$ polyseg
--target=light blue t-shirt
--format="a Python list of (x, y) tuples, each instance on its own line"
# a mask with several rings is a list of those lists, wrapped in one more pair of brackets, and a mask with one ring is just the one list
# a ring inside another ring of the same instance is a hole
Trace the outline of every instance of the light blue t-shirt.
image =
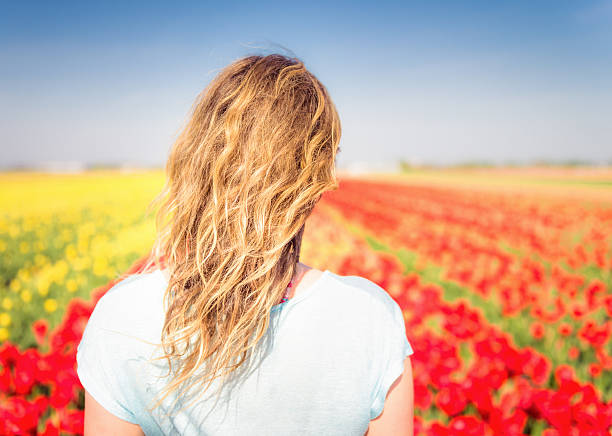
[[(215, 382), (197, 402), (177, 413), (183, 403), (170, 409), (176, 395), (168, 397), (160, 407), (150, 413), (145, 409), (161, 390), (168, 367), (165, 359), (150, 362), (148, 358), (160, 356), (158, 347), (165, 314), (163, 296), (168, 283), (160, 269), (127, 278), (113, 286), (98, 302), (88, 322), (77, 352), (77, 373), (84, 388), (107, 410), (122, 419), (139, 425), (146, 435), (364, 435), (370, 421), (381, 414), (389, 387), (403, 373), (404, 358), (414, 352), (406, 336), (405, 324), (401, 309), (385, 290), (370, 280), (357, 276), (342, 276), (327, 270), (299, 295), (272, 309), (270, 324), (255, 364), (240, 367), (233, 381), (225, 384), (218, 400)], [(183, 392), (179, 397), (187, 403), (193, 399), (193, 393)]]

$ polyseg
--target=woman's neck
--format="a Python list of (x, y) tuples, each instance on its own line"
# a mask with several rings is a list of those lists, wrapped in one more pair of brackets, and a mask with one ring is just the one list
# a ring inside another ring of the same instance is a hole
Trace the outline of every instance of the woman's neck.
[(292, 285), (288, 297), (290, 299), (294, 297), (298, 290), (298, 287), (304, 277), (308, 271), (312, 269), (312, 268), (298, 261), (294, 275), (292, 279)]

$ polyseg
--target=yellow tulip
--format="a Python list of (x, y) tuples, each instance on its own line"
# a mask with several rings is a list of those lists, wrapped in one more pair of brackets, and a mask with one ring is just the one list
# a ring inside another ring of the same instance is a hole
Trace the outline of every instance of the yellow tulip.
[(70, 279), (66, 281), (66, 287), (68, 291), (72, 293), (73, 292), (77, 291), (78, 287), (77, 281), (74, 279)]
[(32, 295), (30, 291), (26, 290), (25, 290), (21, 292), (21, 296), (22, 300), (26, 303), (30, 303), (32, 299)]
[(44, 307), (45, 311), (49, 312), (53, 312), (58, 309), (58, 304), (56, 300), (52, 298), (48, 298), (50, 299), (46, 299), (44, 303)]
[(1, 313), (0, 314), (0, 326), (6, 327), (7, 326), (11, 324), (11, 317), (8, 313), (4, 312), (3, 312)]
[(93, 271), (93, 273), (98, 276), (101, 276), (105, 274), (108, 266), (107, 258), (99, 257), (94, 260)]
[(44, 265), (47, 261), (47, 257), (42, 254), (38, 253), (34, 256), (34, 261), (36, 265), (40, 266)]
[(0, 342), (2, 342), (6, 341), (9, 337), (9, 332), (6, 328), (2, 327), (0, 327)]
[(4, 297), (2, 301), (2, 307), (6, 310), (10, 310), (13, 306), (13, 302), (10, 297)]
[(66, 246), (65, 251), (66, 257), (68, 260), (72, 260), (76, 258), (77, 256), (77, 251), (74, 245), (70, 244)]
[(38, 291), (39, 295), (44, 296), (46, 296), (47, 295), (49, 291), (50, 283), (46, 280), (43, 279), (38, 282)]

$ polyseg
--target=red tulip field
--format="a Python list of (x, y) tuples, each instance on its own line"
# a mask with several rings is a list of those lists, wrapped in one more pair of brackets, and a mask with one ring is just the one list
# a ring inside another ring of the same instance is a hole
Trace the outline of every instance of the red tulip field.
[[(307, 223), (300, 260), (310, 266), (344, 275), (367, 277), (385, 289), (403, 309), (408, 338), (413, 348), (415, 434), (435, 436), (543, 435), (547, 436), (610, 435), (612, 422), (612, 177), (544, 178), (491, 173), (484, 177), (401, 176), (368, 178), (340, 177), (340, 189), (324, 194)], [(0, 181), (0, 214), (0, 435), (83, 434), (84, 392), (76, 373), (76, 348), (95, 303), (115, 282), (121, 272), (139, 270), (145, 261), (152, 238), (152, 219), (143, 212), (163, 179), (162, 173), (151, 175), (112, 175), (113, 184), (125, 186), (122, 198), (91, 197), (70, 187), (84, 175), (16, 177)], [(104, 191), (109, 175), (91, 176), (85, 183)], [(52, 203), (53, 191), (73, 196), (71, 205)]]

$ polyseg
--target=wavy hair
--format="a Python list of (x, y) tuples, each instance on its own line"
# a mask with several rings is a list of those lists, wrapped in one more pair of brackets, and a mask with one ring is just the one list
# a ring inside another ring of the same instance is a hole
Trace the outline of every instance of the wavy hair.
[[(264, 56), (254, 55), (238, 59), (223, 69), (196, 98), (188, 120), (173, 145), (166, 166), (166, 183), (152, 204), (160, 204), (156, 217), (157, 235), (145, 271), (155, 264), (169, 268), (170, 278), (164, 297), (167, 310), (162, 331), (161, 344), (172, 378), (164, 387), (163, 394), (154, 407), (194, 376), (204, 363), (207, 369), (201, 382), (205, 392), (216, 378), (223, 380), (241, 365), (266, 332), (272, 307), (278, 304), (296, 270), (305, 223), (323, 192), (339, 188), (335, 170), (335, 160), (341, 133), (340, 119), (328, 91), (298, 58), (272, 54)], [(172, 370), (173, 360), (177, 371)]]

